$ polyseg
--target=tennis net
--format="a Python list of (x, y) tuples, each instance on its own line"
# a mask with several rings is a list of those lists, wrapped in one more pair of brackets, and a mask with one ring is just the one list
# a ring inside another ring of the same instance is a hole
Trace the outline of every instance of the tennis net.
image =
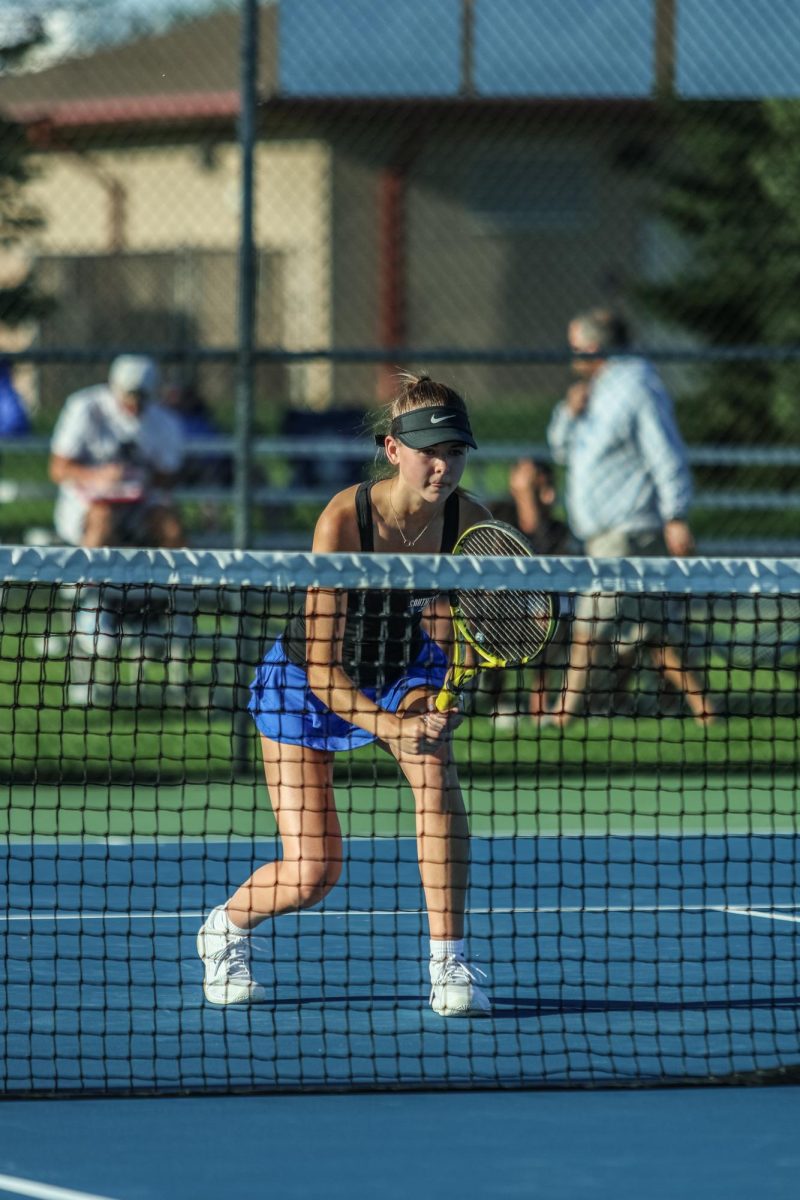
[[(1, 909), (0, 1089), (5, 1096), (413, 1087), (436, 1088), (626, 1085), (800, 1079), (800, 860), (798, 837), (798, 703), (800, 568), (799, 561), (506, 559), (39, 549), (0, 549), (3, 595), (0, 665)], [(353, 612), (368, 589), (380, 597), (508, 588), (555, 593), (561, 614), (555, 638), (535, 667), (485, 674), (468, 694), (454, 747), (472, 831), (467, 931), (470, 962), (485, 972), (494, 1011), (488, 1019), (441, 1018), (427, 1006), (428, 930), (420, 885), (413, 798), (391, 757), (372, 744), (338, 754), (333, 779), (344, 846), (342, 880), (320, 904), (260, 925), (252, 939), (254, 973), (266, 987), (266, 1004), (222, 1007), (205, 1003), (195, 936), (206, 914), (279, 849), (247, 698), (253, 673), (310, 587), (346, 592)]]

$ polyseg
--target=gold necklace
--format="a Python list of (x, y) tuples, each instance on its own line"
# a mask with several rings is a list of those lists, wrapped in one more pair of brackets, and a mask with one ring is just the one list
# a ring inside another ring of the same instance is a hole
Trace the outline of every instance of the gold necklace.
[(389, 501), (395, 524), (405, 547), (413, 548), (427, 531), (435, 519), (438, 514), (435, 514), (414, 539), (409, 539), (405, 534), (400, 524), (399, 518), (393, 502), (393, 483), (389, 491)]

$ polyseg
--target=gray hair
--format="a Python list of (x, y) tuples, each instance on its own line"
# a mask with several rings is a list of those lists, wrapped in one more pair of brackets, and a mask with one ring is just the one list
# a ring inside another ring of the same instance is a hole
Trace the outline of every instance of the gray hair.
[(626, 320), (619, 314), (610, 309), (596, 308), (577, 315), (574, 320), (581, 328), (586, 338), (597, 345), (599, 353), (626, 350), (630, 344), (630, 333)]

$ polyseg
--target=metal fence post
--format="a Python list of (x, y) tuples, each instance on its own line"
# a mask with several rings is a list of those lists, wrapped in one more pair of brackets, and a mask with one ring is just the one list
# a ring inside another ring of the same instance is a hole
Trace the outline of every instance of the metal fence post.
[[(254, 157), (256, 134), (258, 39), (258, 0), (242, 0), (241, 15), (239, 143), (240, 147), (241, 177), (238, 300), (237, 376), (234, 431), (235, 453), (233, 544), (235, 548), (248, 549), (252, 540), (252, 441), (254, 394), (254, 346), (256, 279), (256, 265), (254, 241)], [(250, 669), (239, 654), (237, 664), (237, 681), (233, 736), (233, 758), (236, 774), (247, 776), (252, 766), (252, 736), (246, 703)], [(244, 593), (239, 607), (237, 645), (246, 646), (247, 618), (247, 597)]]
[(241, 61), (239, 133), (241, 176), (238, 299), (238, 362), (235, 416), (235, 498), (233, 528), (235, 548), (248, 549), (252, 534), (251, 502), (252, 478), (251, 464), (254, 382), (253, 378), (255, 313), (256, 265), (253, 228), (254, 206), (254, 156), (256, 133), (258, 38), (258, 0), (242, 0)]

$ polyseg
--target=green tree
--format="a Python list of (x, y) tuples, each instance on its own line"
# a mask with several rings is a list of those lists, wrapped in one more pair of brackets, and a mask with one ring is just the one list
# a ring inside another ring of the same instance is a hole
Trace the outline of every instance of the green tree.
[[(30, 148), (24, 128), (0, 115), (0, 249), (11, 249), (42, 225), (41, 216), (27, 200), (25, 188), (31, 177)], [(36, 289), (32, 274), (4, 285), (0, 282), (0, 324), (13, 326), (41, 316), (52, 308), (51, 302)], [(20, 15), (18, 19), (8, 21), (3, 28), (4, 39), (0, 45), (0, 72), (19, 67), (31, 50), (43, 43), (45, 36), (43, 25), (38, 18)]]
[[(765, 265), (765, 285), (773, 297), (765, 312), (765, 339), (770, 345), (800, 348), (800, 180), (800, 100), (767, 101), (763, 108), (771, 134), (753, 156), (754, 172), (776, 216), (771, 235), (770, 256)], [(771, 403), (771, 414), (773, 421), (786, 440), (797, 443), (800, 436), (800, 423), (797, 416), (800, 393), (800, 362), (790, 359), (776, 364)]]
[[(6, 249), (13, 248), (43, 224), (39, 212), (26, 200), (25, 187), (31, 177), (28, 161), (29, 149), (25, 132), (19, 125), (0, 117), (0, 247)], [(37, 289), (31, 271), (26, 276), (0, 288), (0, 324), (14, 326), (42, 316), (52, 308), (52, 302)]]
[[(676, 103), (667, 115), (672, 136), (656, 171), (657, 211), (680, 236), (686, 251), (684, 262), (667, 281), (639, 286), (637, 295), (658, 318), (689, 331), (701, 344), (711, 347), (784, 346), (788, 340), (800, 341), (800, 317), (797, 310), (798, 257), (800, 253), (800, 153), (790, 140), (800, 132), (799, 115), (758, 102)], [(691, 412), (690, 440), (717, 443), (775, 442), (786, 439), (788, 413), (780, 382), (787, 369), (777, 358), (755, 361), (728, 358), (708, 365), (699, 375), (700, 381), (684, 411)]]

